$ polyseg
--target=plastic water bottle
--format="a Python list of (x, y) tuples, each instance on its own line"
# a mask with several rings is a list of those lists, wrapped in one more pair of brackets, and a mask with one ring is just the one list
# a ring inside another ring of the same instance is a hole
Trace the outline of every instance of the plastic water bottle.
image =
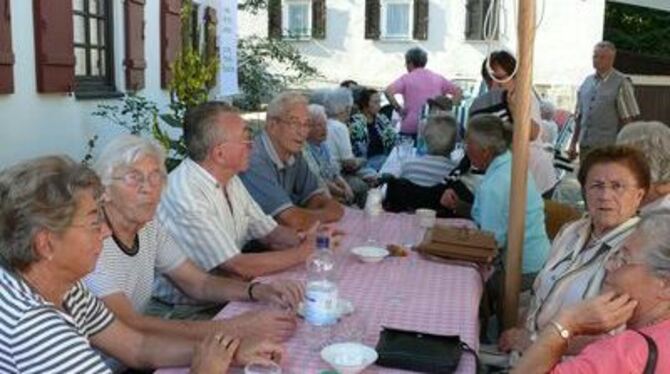
[(383, 195), (381, 190), (376, 188), (368, 190), (367, 197), (364, 209), (365, 219), (365, 230), (367, 234), (367, 241), (369, 245), (376, 245), (377, 241), (377, 232), (379, 229), (378, 225), (379, 219), (383, 211), (383, 204), (382, 206)]
[(330, 238), (325, 232), (317, 234), (316, 243), (316, 250), (307, 260), (307, 280), (304, 304), (305, 306), (304, 312), (307, 323), (316, 326), (326, 326), (334, 324), (337, 320), (338, 291), (335, 279), (336, 263), (332, 252), (330, 249)]

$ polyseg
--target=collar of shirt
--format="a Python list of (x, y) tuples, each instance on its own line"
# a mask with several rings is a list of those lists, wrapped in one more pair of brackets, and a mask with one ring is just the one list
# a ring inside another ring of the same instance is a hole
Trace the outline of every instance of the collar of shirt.
[(284, 162), (279, 158), (278, 154), (275, 149), (273, 144), (266, 131), (264, 131), (260, 134), (260, 138), (262, 145), (272, 161), (276, 165), (277, 169), (281, 170), (285, 168), (294, 164), (295, 162), (295, 156), (291, 155), (288, 160)]
[(221, 189), (222, 187), (216, 179), (206, 170), (196, 162), (190, 159), (191, 158), (187, 158), (182, 161), (185, 167), (189, 169), (191, 175), (199, 179), (206, 185), (211, 187), (213, 189)]
[(487, 170), (486, 174), (492, 173), (496, 171), (498, 169), (511, 162), (511, 151), (507, 151), (502, 154), (496, 157), (487, 168)]
[(613, 68), (611, 69), (603, 75), (602, 76), (597, 72), (596, 71), (595, 77), (597, 82), (606, 82), (608, 79), (612, 74), (614, 70)]

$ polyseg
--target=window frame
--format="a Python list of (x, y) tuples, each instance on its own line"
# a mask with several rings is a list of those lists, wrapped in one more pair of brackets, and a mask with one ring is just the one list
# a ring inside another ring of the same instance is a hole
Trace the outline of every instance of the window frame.
[[(380, 7), (380, 40), (399, 41), (413, 40), (414, 18), (414, 0), (381, 0)], [(387, 13), (389, 4), (406, 4), (408, 8), (408, 16), (407, 35), (389, 35), (387, 28)]]
[[(102, 6), (103, 12), (101, 16), (99, 9), (97, 14), (90, 14), (90, 0), (83, 0), (84, 10), (77, 10), (73, 8), (73, 31), (76, 26), (75, 18), (78, 16), (84, 18), (84, 43), (73, 41), (73, 51), (79, 48), (84, 48), (86, 57), (86, 75), (77, 75), (76, 66), (74, 67), (75, 71), (74, 77), (75, 81), (75, 96), (82, 99), (95, 98), (118, 97), (123, 95), (116, 90), (114, 50), (114, 0), (98, 0), (98, 6)], [(90, 56), (91, 51), (95, 49), (99, 51), (104, 48), (104, 61), (105, 67), (104, 72), (100, 71), (100, 76), (94, 76), (90, 75), (92, 67), (90, 65), (91, 61)], [(98, 40), (101, 40), (100, 33), (104, 31), (104, 43), (95, 45), (91, 44), (90, 40), (91, 34), (90, 24), (92, 18), (104, 21), (105, 25), (103, 29), (98, 27)], [(77, 54), (74, 53), (76, 59)]]
[[(467, 42), (485, 42), (483, 28), (486, 15), (488, 8), (492, 2), (500, 2), (500, 0), (475, 0), (476, 2), (475, 6), (480, 7), (479, 11), (481, 15), (477, 26), (481, 31), (478, 33), (479, 37), (473, 38), (469, 36), (472, 25), (469, 25), (470, 13), (468, 7), (468, 3), (471, 0), (466, 0), (465, 7), (466, 5), (466, 17), (464, 37)], [(494, 40), (499, 41), (505, 25), (501, 16), (501, 11), (499, 10), (497, 15), (498, 19), (498, 28), (494, 37)], [(488, 1), (489, 3), (485, 8), (484, 3)]]
[[(313, 26), (312, 13), (312, 0), (286, 0), (282, 2), (282, 38), (289, 40), (308, 40), (312, 39), (312, 30)], [(291, 35), (289, 32), (291, 28), (289, 24), (290, 17), (289, 16), (289, 7), (292, 5), (302, 5), (307, 7), (307, 27), (304, 33), (297, 35)]]

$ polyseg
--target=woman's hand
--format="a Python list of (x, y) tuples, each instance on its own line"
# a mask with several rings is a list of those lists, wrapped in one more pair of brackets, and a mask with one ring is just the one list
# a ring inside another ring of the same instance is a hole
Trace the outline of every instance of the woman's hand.
[(637, 301), (631, 299), (629, 295), (625, 294), (617, 295), (614, 291), (610, 291), (596, 297), (586, 300), (567, 309), (560, 313), (556, 321), (566, 328), (573, 335), (595, 335), (607, 332), (622, 325), (631, 318), (637, 305)]
[(240, 344), (240, 339), (229, 336), (225, 336), (221, 334), (211, 334), (204, 339), (196, 348), (191, 367), (191, 373), (196, 374), (226, 373), (234, 357), (237, 357), (236, 353)]
[(235, 364), (241, 366), (251, 363), (270, 364), (271, 362), (278, 363), (282, 360), (283, 350), (281, 346), (263, 339), (255, 338), (243, 338), (235, 355)]
[(515, 350), (521, 352), (525, 350), (531, 344), (529, 335), (527, 330), (523, 328), (519, 328), (515, 327), (504, 331), (501, 335), (499, 339), (498, 344), (499, 349), (503, 352), (509, 352)]
[(236, 336), (245, 338), (251, 336), (255, 336), (277, 342), (285, 341), (291, 337), (295, 331), (297, 323), (295, 313), (287, 311), (271, 310), (264, 310), (262, 311), (244, 313), (228, 320), (227, 321), (233, 325)]
[(441, 197), (440, 202), (441, 205), (452, 210), (456, 208), (460, 199), (459, 199), (457, 194), (456, 193), (453, 189), (450, 188), (445, 190)]
[(254, 295), (257, 300), (262, 301), (269, 302), (284, 308), (293, 310), (297, 310), (298, 304), (304, 299), (304, 287), (302, 283), (294, 280), (278, 280), (270, 283), (258, 284), (254, 289)]

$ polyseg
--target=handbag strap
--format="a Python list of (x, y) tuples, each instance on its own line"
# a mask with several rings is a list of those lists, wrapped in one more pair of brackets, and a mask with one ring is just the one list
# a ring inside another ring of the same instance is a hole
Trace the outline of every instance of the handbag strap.
[(634, 330), (639, 334), (646, 340), (648, 347), (648, 356), (646, 364), (644, 369), (643, 374), (654, 374), (656, 367), (658, 355), (658, 351), (657, 346), (655, 342), (651, 337), (644, 333), (638, 330)]
[(460, 343), (460, 347), (462, 351), (462, 352), (466, 352), (472, 354), (474, 357), (475, 361), (476, 371), (477, 373), (481, 372), (481, 364), (477, 352), (473, 349), (465, 342), (461, 341)]

